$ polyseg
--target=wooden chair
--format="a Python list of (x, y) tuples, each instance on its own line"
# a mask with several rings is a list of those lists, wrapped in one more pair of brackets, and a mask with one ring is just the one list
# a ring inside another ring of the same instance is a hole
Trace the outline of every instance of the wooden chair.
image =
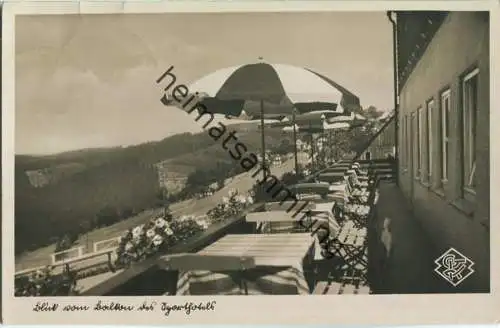
[(367, 247), (367, 228), (358, 228), (353, 221), (347, 221), (342, 227), (338, 234), (329, 240), (324, 246), (326, 251), (331, 256), (341, 259), (341, 267), (344, 272), (351, 272), (353, 276), (357, 274), (366, 280), (366, 274), (368, 263), (367, 255), (366, 251)]
[(353, 183), (352, 179), (351, 179), (347, 176), (345, 176), (345, 180), (347, 195), (348, 198), (351, 203), (363, 204), (367, 204), (368, 203), (370, 194), (372, 190), (372, 188), (363, 187), (361, 188)]
[(369, 187), (370, 183), (369, 185), (368, 177), (358, 175), (355, 169), (350, 169), (348, 170), (347, 170), (345, 175), (349, 178), (353, 186), (357, 188), (365, 188)]
[(324, 281), (320, 281), (312, 294), (368, 293), (369, 288), (363, 285), (367, 283), (368, 260), (367, 255), (367, 227), (360, 228), (353, 220), (346, 221), (338, 230), (333, 229), (333, 234), (317, 232), (318, 238), (323, 239), (320, 243), (322, 257), (315, 260), (315, 267), (314, 271), (318, 272), (318, 268), (326, 265), (331, 268), (329, 279), (336, 274), (342, 274), (358, 281), (354, 283), (355, 284), (343, 282), (332, 283), (332, 280)]

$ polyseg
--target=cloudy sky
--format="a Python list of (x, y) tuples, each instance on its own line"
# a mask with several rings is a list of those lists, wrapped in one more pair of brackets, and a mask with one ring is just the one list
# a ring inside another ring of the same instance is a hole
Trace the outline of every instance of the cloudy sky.
[(266, 62), (290, 64), (310, 68), (327, 76), (346, 87), (360, 97), (363, 107), (373, 105), (382, 110), (390, 109), (392, 105), (392, 39), (391, 26), (384, 12), (360, 13), (270, 13), (100, 15), (18, 16), (16, 20), (16, 154), (45, 154), (84, 148), (136, 144), (147, 141), (158, 140), (173, 134), (188, 131), (200, 131), (200, 126), (188, 114), (174, 108), (166, 108), (160, 102), (161, 93), (154, 81), (172, 64), (179, 83), (189, 83), (220, 68), (256, 62), (261, 55)]

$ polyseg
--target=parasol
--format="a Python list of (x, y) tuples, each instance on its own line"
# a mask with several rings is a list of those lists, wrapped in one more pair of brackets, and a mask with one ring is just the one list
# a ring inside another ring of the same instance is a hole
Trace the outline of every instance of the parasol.
[[(198, 111), (223, 114), (228, 118), (260, 119), (263, 127), (265, 118), (281, 120), (286, 115), (299, 115), (316, 111), (328, 111), (330, 117), (345, 114), (360, 107), (359, 98), (338, 84), (324, 76), (309, 69), (295, 66), (280, 64), (270, 64), (262, 62), (226, 68), (214, 72), (196, 81), (189, 86), (190, 94), (199, 96), (199, 100), (196, 106)], [(261, 133), (262, 149), (262, 158), (265, 158), (264, 128)], [(263, 170), (264, 178), (266, 178), (266, 170)], [(175, 103), (170, 97), (169, 101)]]

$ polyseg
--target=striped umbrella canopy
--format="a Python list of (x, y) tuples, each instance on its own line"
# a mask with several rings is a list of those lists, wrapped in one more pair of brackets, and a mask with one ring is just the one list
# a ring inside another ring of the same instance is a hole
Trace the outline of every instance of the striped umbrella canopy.
[[(243, 119), (239, 118), (229, 118), (225, 116), (220, 117), (222, 116), (215, 115), (215, 116), (214, 120), (222, 122), (226, 125), (237, 125), (241, 124), (248, 125), (255, 125), (256, 127), (260, 127), (262, 123), (260, 119), (250, 120)], [(271, 126), (274, 124), (278, 124), (282, 122), (278, 119), (266, 119), (268, 118), (264, 119), (264, 126)]]
[[(360, 108), (359, 98), (338, 84), (324, 76), (309, 69), (300, 67), (282, 64), (271, 64), (260, 62), (258, 63), (230, 67), (218, 70), (196, 81), (189, 86), (190, 92), (203, 92), (204, 96), (201, 102), (211, 113), (220, 113), (234, 117), (245, 115), (255, 118), (259, 118), (263, 115), (290, 115), (294, 107), (298, 114), (321, 110), (342, 114)], [(264, 114), (261, 110), (262, 101), (264, 105)]]
[[(342, 115), (333, 117), (329, 117), (323, 113), (319, 112), (312, 112), (296, 117), (295, 122), (295, 128), (297, 132), (320, 133), (332, 130), (350, 129), (361, 126), (366, 122), (366, 118), (359, 114), (351, 113), (351, 115)], [(270, 127), (284, 127), (282, 131), (293, 131), (294, 126), (293, 126), (292, 122), (283, 120), (282, 121), (270, 123)]]
[[(359, 98), (343, 87), (325, 76), (306, 68), (282, 64), (272, 64), (260, 62), (257, 63), (235, 66), (218, 70), (192, 83), (189, 87), (192, 96), (199, 97), (191, 108), (195, 108), (201, 113), (224, 114), (228, 118), (261, 119), (261, 127), (265, 126), (264, 119), (282, 119), (289, 114), (299, 115), (315, 111), (327, 111), (330, 117), (349, 113), (360, 108)], [(264, 158), (265, 150), (264, 127), (262, 129), (261, 146), (262, 158)], [(266, 178), (266, 170), (262, 170), (265, 178)]]
[(342, 116), (330, 117), (325, 117), (325, 121), (330, 124), (339, 123), (348, 123), (352, 126), (357, 125), (361, 125), (367, 122), (367, 118), (362, 115), (357, 113), (351, 112), (349, 116), (341, 115)]
[[(295, 130), (299, 133), (317, 134), (333, 130), (344, 130), (353, 128), (353, 125), (346, 123), (333, 123), (331, 124), (325, 123), (321, 124), (301, 125), (295, 124)], [(293, 132), (294, 126), (285, 126), (282, 130), (286, 132)]]

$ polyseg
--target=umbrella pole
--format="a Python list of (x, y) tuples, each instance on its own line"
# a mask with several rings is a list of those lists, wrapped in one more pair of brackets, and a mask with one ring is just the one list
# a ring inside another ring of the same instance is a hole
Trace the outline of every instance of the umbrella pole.
[(309, 122), (310, 139), (311, 145), (311, 171), (314, 171), (314, 135), (313, 137), (311, 122)]
[(315, 162), (314, 158), (315, 152), (315, 144), (314, 135), (315, 134), (311, 133), (311, 163), (312, 171), (314, 171), (315, 167)]
[(333, 152), (332, 137), (333, 131), (329, 130), (328, 132), (328, 136), (329, 154), (329, 163), (331, 163), (333, 158)]
[(292, 124), (293, 122), (293, 132), (294, 150), (295, 169), (295, 174), (297, 175), (299, 174), (298, 159), (297, 141), (296, 128), (295, 119), (296, 121), (296, 116), (295, 109), (293, 109)]
[(319, 169), (321, 169), (322, 161), (324, 161), (324, 148), (320, 148), (319, 144), (322, 144), (322, 141), (324, 136), (324, 132), (320, 132), (317, 141), (319, 142), (318, 147), (318, 157), (320, 157), (318, 160), (318, 165)]
[(263, 183), (266, 179), (266, 169), (267, 167), (265, 155), (266, 155), (265, 150), (265, 143), (264, 124), (264, 102), (261, 98), (260, 102), (261, 122), (261, 149), (262, 159), (263, 179)]
[(322, 135), (322, 154), (323, 164), (326, 168), (327, 163), (326, 163), (328, 159), (327, 156), (326, 147), (325, 142), (326, 144), (325, 140), (327, 140), (325, 130), (323, 130)]

